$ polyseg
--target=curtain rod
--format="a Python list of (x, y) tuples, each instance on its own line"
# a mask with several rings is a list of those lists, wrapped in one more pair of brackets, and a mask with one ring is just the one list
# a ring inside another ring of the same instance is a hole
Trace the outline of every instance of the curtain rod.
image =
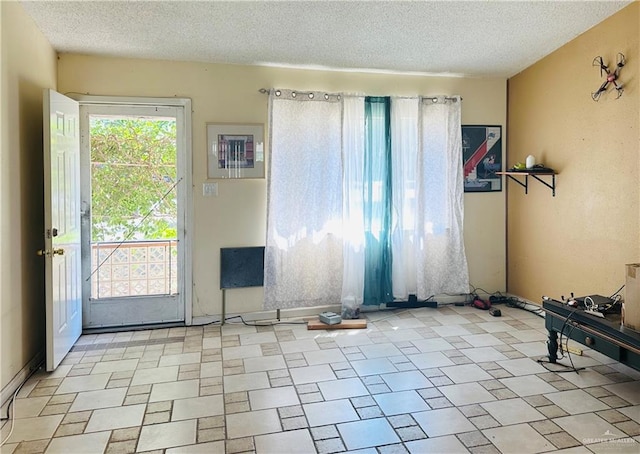
[[(423, 100), (430, 100), (434, 103), (438, 102), (439, 98), (438, 96), (418, 96)], [(258, 91), (262, 94), (270, 94), (271, 90), (269, 89), (264, 88), (260, 88)], [(456, 97), (444, 97), (444, 100), (448, 100), (450, 101), (457, 102), (458, 98)], [(311, 92), (305, 92), (301, 91), (300, 94), (304, 94), (313, 93)], [(410, 97), (398, 97), (401, 98), (406, 98), (408, 99)], [(462, 99), (464, 98), (460, 97), (460, 101), (464, 100)], [(277, 96), (280, 93), (276, 93)]]

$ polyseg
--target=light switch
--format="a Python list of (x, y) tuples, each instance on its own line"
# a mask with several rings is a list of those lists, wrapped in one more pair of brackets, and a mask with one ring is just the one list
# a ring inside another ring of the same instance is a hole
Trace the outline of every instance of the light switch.
[(217, 197), (218, 195), (218, 183), (203, 183), (203, 196), (209, 196)]

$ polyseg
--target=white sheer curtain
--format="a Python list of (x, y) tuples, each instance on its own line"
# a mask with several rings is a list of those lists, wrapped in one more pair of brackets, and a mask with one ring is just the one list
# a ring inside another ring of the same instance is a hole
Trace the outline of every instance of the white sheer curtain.
[(335, 95), (326, 100), (323, 93), (314, 93), (314, 98), (288, 90), (278, 90), (280, 96), (270, 94), (270, 163), (267, 217), (267, 235), (265, 253), (265, 309), (304, 307), (335, 304), (341, 299), (343, 270), (342, 227), (343, 194), (342, 189), (342, 164), (341, 103)]
[(353, 96), (343, 98), (343, 188), (344, 193), (343, 208), (343, 257), (344, 263), (342, 295), (342, 317), (347, 318), (357, 318), (359, 309), (363, 302), (365, 260), (364, 249), (365, 244), (364, 229), (364, 215), (363, 196), (365, 123), (364, 116), (364, 97)]
[[(342, 315), (346, 318), (357, 317), (363, 300), (365, 265), (364, 199), (365, 177), (365, 97), (299, 93), (288, 90), (279, 90), (270, 94), (270, 159), (268, 189), (267, 239), (265, 253), (265, 309), (305, 307), (342, 303)], [(437, 293), (468, 293), (469, 282), (463, 237), (463, 179), (460, 112), (461, 98), (440, 98), (423, 100), (419, 98), (391, 98), (391, 142), (392, 216), (391, 233), (393, 297), (403, 299), (414, 293), (422, 300)]]
[(463, 227), (464, 208), (463, 203), (463, 176), (461, 134), (461, 97), (449, 98), (439, 97), (422, 100), (421, 107), (421, 147), (418, 162), (417, 213), (416, 239), (420, 247), (416, 265), (418, 270), (417, 295), (419, 299), (442, 293), (465, 293), (469, 291), (468, 267), (464, 248)]
[(406, 300), (409, 294), (417, 294), (417, 270), (416, 265), (419, 248), (416, 232), (417, 189), (419, 177), (418, 173), (419, 127), (419, 98), (391, 98), (391, 141), (392, 163), (392, 186), (393, 204), (391, 241), (393, 262), (392, 267), (392, 283), (394, 299)]

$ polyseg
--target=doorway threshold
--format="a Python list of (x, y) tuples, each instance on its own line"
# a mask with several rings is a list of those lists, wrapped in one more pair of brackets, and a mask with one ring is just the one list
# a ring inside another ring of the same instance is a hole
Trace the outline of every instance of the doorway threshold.
[(180, 322), (176, 322), (158, 323), (138, 325), (115, 326), (90, 328), (83, 328), (82, 335), (99, 334), (132, 331), (137, 331), (159, 329), (166, 328), (183, 327), (188, 326), (182, 321)]

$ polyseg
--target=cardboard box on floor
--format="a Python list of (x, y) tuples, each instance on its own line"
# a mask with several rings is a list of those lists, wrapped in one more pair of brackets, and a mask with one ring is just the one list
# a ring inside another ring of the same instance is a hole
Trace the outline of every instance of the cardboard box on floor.
[(640, 263), (626, 264), (626, 271), (625, 294), (622, 317), (622, 322), (624, 326), (640, 332)]

